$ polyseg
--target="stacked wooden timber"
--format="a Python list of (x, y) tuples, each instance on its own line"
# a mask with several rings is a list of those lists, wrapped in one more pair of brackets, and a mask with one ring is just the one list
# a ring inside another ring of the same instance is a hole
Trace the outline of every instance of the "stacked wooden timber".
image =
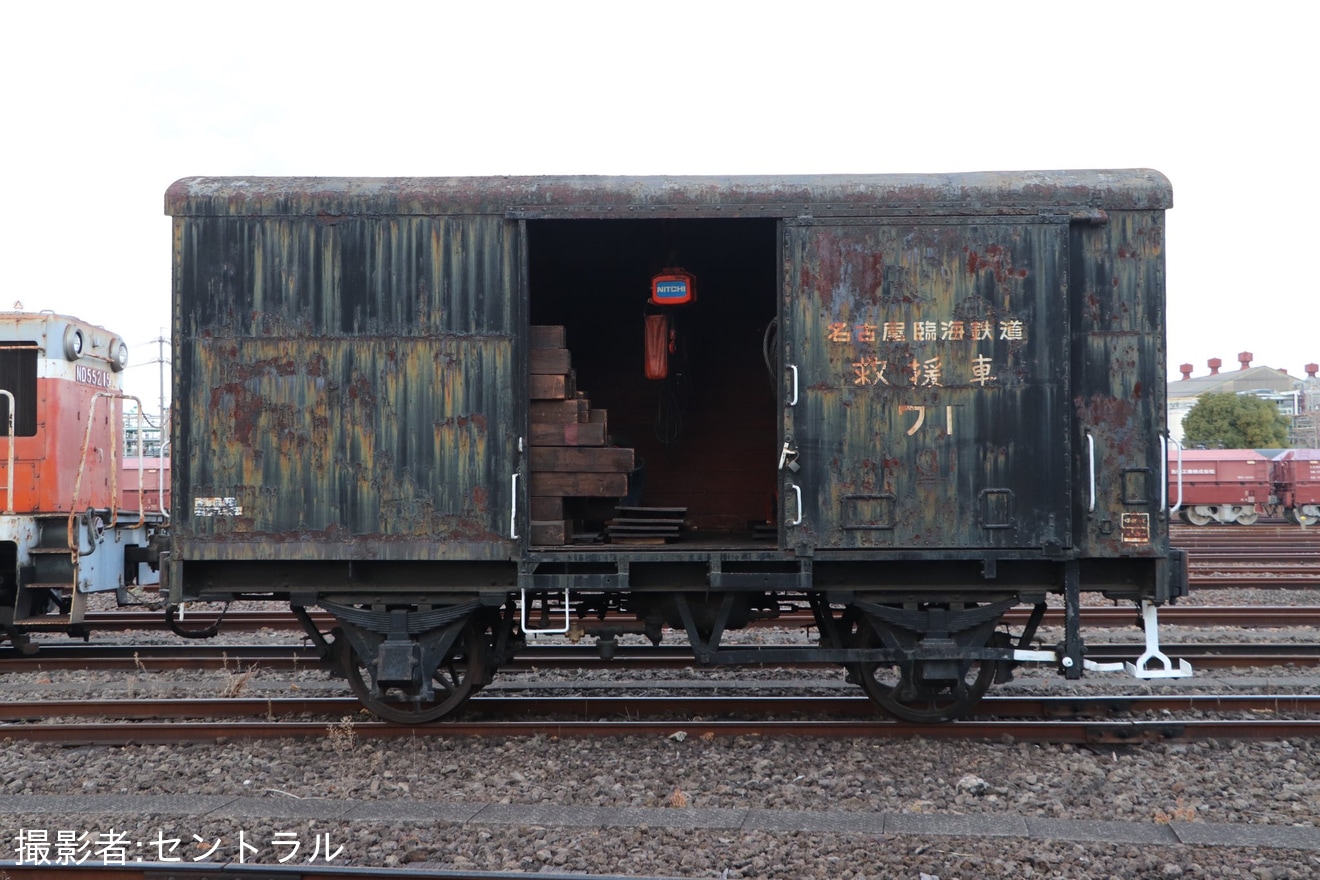
[(620, 506), (616, 509), (616, 517), (606, 523), (606, 531), (611, 543), (660, 544), (678, 540), (685, 525), (686, 507), (652, 507)]
[(634, 465), (633, 449), (608, 446), (607, 411), (592, 408), (586, 394), (577, 390), (564, 326), (536, 325), (531, 327), (530, 374), (530, 448), (531, 542), (539, 545), (570, 544), (573, 540), (573, 520), (565, 514), (565, 498), (624, 497), (628, 492), (628, 475)]

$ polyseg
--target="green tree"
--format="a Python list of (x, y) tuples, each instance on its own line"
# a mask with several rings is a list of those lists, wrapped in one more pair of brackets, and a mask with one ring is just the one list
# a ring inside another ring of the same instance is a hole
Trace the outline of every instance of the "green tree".
[(1202, 445), (1212, 448), (1242, 449), (1257, 448), (1280, 448), (1288, 446), (1289, 422), (1273, 403), (1251, 395), (1240, 395), (1232, 393), (1209, 393), (1201, 396), (1183, 419), (1184, 445), (1191, 446)]

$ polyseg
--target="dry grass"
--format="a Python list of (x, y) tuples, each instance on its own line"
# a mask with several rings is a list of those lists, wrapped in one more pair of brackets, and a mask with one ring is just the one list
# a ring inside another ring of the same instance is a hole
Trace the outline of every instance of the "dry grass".
[(224, 655), (224, 671), (227, 677), (221, 688), (220, 695), (224, 698), (236, 698), (241, 695), (251, 681), (257, 674), (258, 668), (255, 664), (245, 669), (239, 663), (234, 671), (229, 670), (228, 655)]
[(327, 739), (333, 751), (341, 757), (351, 754), (357, 747), (359, 741), (356, 732), (353, 718), (345, 715), (338, 724), (332, 724), (327, 727)]

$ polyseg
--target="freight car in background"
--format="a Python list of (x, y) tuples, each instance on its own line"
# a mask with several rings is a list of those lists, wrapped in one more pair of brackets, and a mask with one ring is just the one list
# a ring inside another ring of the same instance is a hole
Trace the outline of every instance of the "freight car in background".
[(1283, 511), (1283, 516), (1291, 522), (1310, 526), (1320, 521), (1320, 449), (1295, 449), (1283, 451), (1276, 456), (1273, 463), (1273, 472), (1276, 496)]
[(8, 640), (22, 651), (32, 650), (31, 632), (64, 632), (76, 636), (86, 635), (84, 617), (89, 593), (115, 591), (122, 603), (131, 603), (130, 589), (158, 582), (153, 536), (167, 518), (161, 508), (162, 492), (145, 492), (146, 480), (161, 478), (160, 463), (137, 458), (124, 465), (124, 401), (122, 373), (128, 361), (128, 347), (118, 335), (79, 319), (53, 313), (2, 312), (0, 324), (0, 503), (0, 641)]
[(1223, 524), (1253, 525), (1261, 516), (1281, 518), (1295, 524), (1309, 525), (1320, 521), (1320, 451), (1308, 449), (1284, 450), (1217, 450), (1189, 449), (1171, 453), (1168, 460), (1170, 491), (1175, 510), (1183, 521), (1194, 525)]
[[(165, 195), (174, 237), (174, 449), (186, 451), (173, 475), (173, 524), (165, 577), (172, 601), (285, 600), (371, 711), (402, 723), (450, 715), (532, 636), (592, 637), (609, 657), (623, 634), (684, 633), (700, 665), (824, 662), (842, 665), (879, 706), (905, 719), (940, 720), (963, 713), (1020, 662), (1045, 661), (1073, 679), (1087, 668), (1078, 616), (1082, 593), (1100, 593), (1142, 608), (1149, 650), (1127, 668), (1144, 677), (1190, 674), (1158, 651), (1156, 607), (1186, 593), (1184, 556), (1169, 546), (1165, 470), (1164, 225), (1171, 189), (1158, 171), (1108, 171), (794, 177), (186, 178)], [(730, 633), (791, 608), (813, 612), (819, 638), (794, 647), (736, 644)], [(1037, 645), (1036, 630), (1051, 593), (1064, 597), (1067, 627), (1059, 645)], [(1037, 612), (1021, 632), (1000, 625), (1005, 611), (1025, 603)], [(328, 610), (339, 626), (322, 633), (305, 609)]]

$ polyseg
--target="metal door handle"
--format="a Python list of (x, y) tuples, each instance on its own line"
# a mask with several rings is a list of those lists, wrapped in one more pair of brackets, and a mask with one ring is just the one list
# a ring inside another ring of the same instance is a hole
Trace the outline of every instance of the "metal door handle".
[(1087, 436), (1089, 464), (1089, 476), (1090, 494), (1088, 512), (1094, 512), (1096, 503), (1096, 480), (1095, 457), (1095, 444), (1093, 435), (1088, 431)]
[(519, 538), (516, 527), (517, 523), (518, 486), (519, 474), (516, 472), (512, 474), (511, 486), (512, 492), (512, 498), (510, 520), (510, 537), (515, 540)]
[(796, 497), (796, 506), (797, 514), (796, 519), (788, 524), (794, 526), (800, 525), (803, 519), (802, 493), (799, 485), (790, 482), (790, 487), (794, 490)]
[(798, 402), (798, 370), (795, 364), (787, 364), (788, 368), (792, 371), (792, 395), (791, 399), (786, 405), (795, 407)]

